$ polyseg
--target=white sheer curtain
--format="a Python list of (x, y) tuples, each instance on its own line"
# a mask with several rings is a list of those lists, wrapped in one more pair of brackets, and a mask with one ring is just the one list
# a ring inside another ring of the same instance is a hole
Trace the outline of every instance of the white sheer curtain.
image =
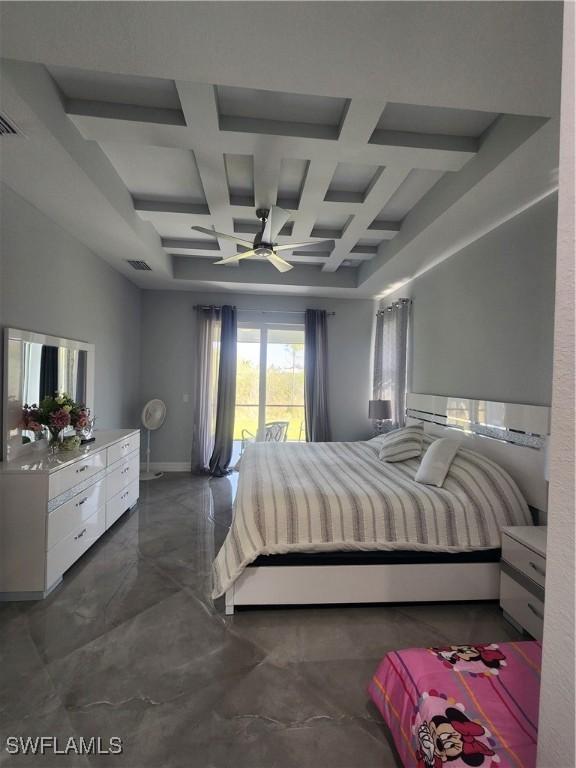
[(192, 457), (192, 470), (201, 473), (207, 473), (209, 469), (209, 462), (214, 446), (218, 362), (219, 354), (220, 320), (220, 309), (215, 307), (197, 307), (197, 360)]
[(391, 401), (392, 420), (395, 427), (405, 425), (408, 354), (408, 335), (411, 305), (411, 299), (401, 299), (378, 312), (375, 339), (373, 395), (374, 399), (383, 399)]

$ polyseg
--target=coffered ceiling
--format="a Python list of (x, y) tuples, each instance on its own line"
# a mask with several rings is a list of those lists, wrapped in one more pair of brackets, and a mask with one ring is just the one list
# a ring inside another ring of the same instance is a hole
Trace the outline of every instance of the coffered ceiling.
[[(106, 40), (94, 67), (94, 47), (101, 43), (96, 31), (88, 55), (83, 55), (77, 38), (88, 31), (76, 28), (73, 53), (49, 50), (50, 27), (60, 12), (58, 4), (42, 3), (51, 7), (45, 37), (35, 28), (35, 37), (45, 44), (27, 60), (4, 60), (2, 110), (24, 128), (25, 137), (9, 137), (11, 152), (4, 163), (2, 178), (143, 287), (203, 288), (295, 292), (341, 295), (379, 295), (451, 252), (466, 238), (506, 217), (554, 189), (556, 103), (552, 98), (545, 113), (534, 98), (535, 112), (519, 111), (512, 98), (474, 99), (467, 96), (457, 72), (453, 74), (460, 96), (442, 101), (432, 80), (429, 98), (413, 103), (392, 80), (385, 89), (358, 94), (357, 89), (321, 88), (312, 71), (306, 89), (294, 76), (292, 89), (279, 89), (265, 71), (269, 63), (256, 46), (250, 52), (264, 67), (261, 77), (241, 77), (233, 70), (210, 79), (181, 78), (178, 54), (167, 50), (164, 63), (152, 75), (125, 43), (106, 55)], [(288, 209), (292, 215), (277, 239), (282, 244), (318, 240), (317, 244), (282, 254), (297, 267), (281, 276), (264, 259), (216, 268), (214, 262), (237, 251), (234, 242), (193, 231), (195, 225), (252, 237), (260, 228), (254, 210), (274, 205)], [(126, 4), (165, 7), (165, 31), (180, 20), (190, 25), (206, 10), (203, 3), (184, 3), (184, 16), (169, 3)], [(78, 20), (89, 11), (95, 19), (125, 21), (126, 8), (114, 10), (114, 4), (70, 3)], [(354, 36), (353, 6), (380, 6), (381, 22), (398, 11), (388, 3), (335, 3), (348, 7), (350, 35)], [(138, 49), (149, 30), (135, 17), (130, 35)], [(205, 20), (207, 37), (217, 34), (223, 14)], [(6, 14), (16, 36), (27, 13)], [(260, 6), (273, 15), (268, 3), (218, 3), (214, 6)], [(512, 186), (496, 173), (508, 167), (517, 176)], [(514, 171), (514, 157), (532, 141), (533, 146)], [(130, 261), (145, 262), (151, 269), (133, 273)], [(46, 173), (54, 183), (58, 169), (62, 188), (49, 190)], [(550, 78), (558, 75), (558, 61), (550, 56)], [(295, 13), (308, 13), (301, 5), (328, 7), (323, 3), (296, 4)], [(367, 58), (364, 48), (359, 55), (359, 75)], [(424, 255), (425, 235), (429, 235), (430, 251)]]

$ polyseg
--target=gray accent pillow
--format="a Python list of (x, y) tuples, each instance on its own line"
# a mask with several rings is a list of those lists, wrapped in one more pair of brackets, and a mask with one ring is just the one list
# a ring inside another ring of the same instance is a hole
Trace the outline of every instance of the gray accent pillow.
[(424, 432), (422, 423), (411, 425), (387, 434), (381, 445), (379, 456), (380, 460), (388, 462), (400, 462), (411, 458), (415, 458), (421, 455), (422, 447), (422, 443)]
[(460, 440), (452, 438), (440, 438), (431, 443), (424, 455), (415, 476), (415, 481), (424, 484), (442, 487), (453, 460), (461, 444)]

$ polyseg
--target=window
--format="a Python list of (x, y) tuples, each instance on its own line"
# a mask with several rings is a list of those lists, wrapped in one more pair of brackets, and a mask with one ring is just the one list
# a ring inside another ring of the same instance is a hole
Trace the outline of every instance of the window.
[(234, 440), (264, 439), (266, 424), (273, 422), (288, 422), (287, 439), (292, 441), (305, 440), (304, 415), (304, 328), (300, 325), (264, 325), (258, 328), (239, 326), (238, 331), (237, 354), (237, 377)]

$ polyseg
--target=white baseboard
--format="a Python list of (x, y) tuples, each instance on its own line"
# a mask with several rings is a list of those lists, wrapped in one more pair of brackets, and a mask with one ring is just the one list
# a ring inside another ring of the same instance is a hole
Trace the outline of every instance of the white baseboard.
[[(191, 462), (150, 462), (150, 470), (154, 472), (191, 472)], [(142, 471), (146, 471), (146, 463), (141, 461), (140, 468)]]

